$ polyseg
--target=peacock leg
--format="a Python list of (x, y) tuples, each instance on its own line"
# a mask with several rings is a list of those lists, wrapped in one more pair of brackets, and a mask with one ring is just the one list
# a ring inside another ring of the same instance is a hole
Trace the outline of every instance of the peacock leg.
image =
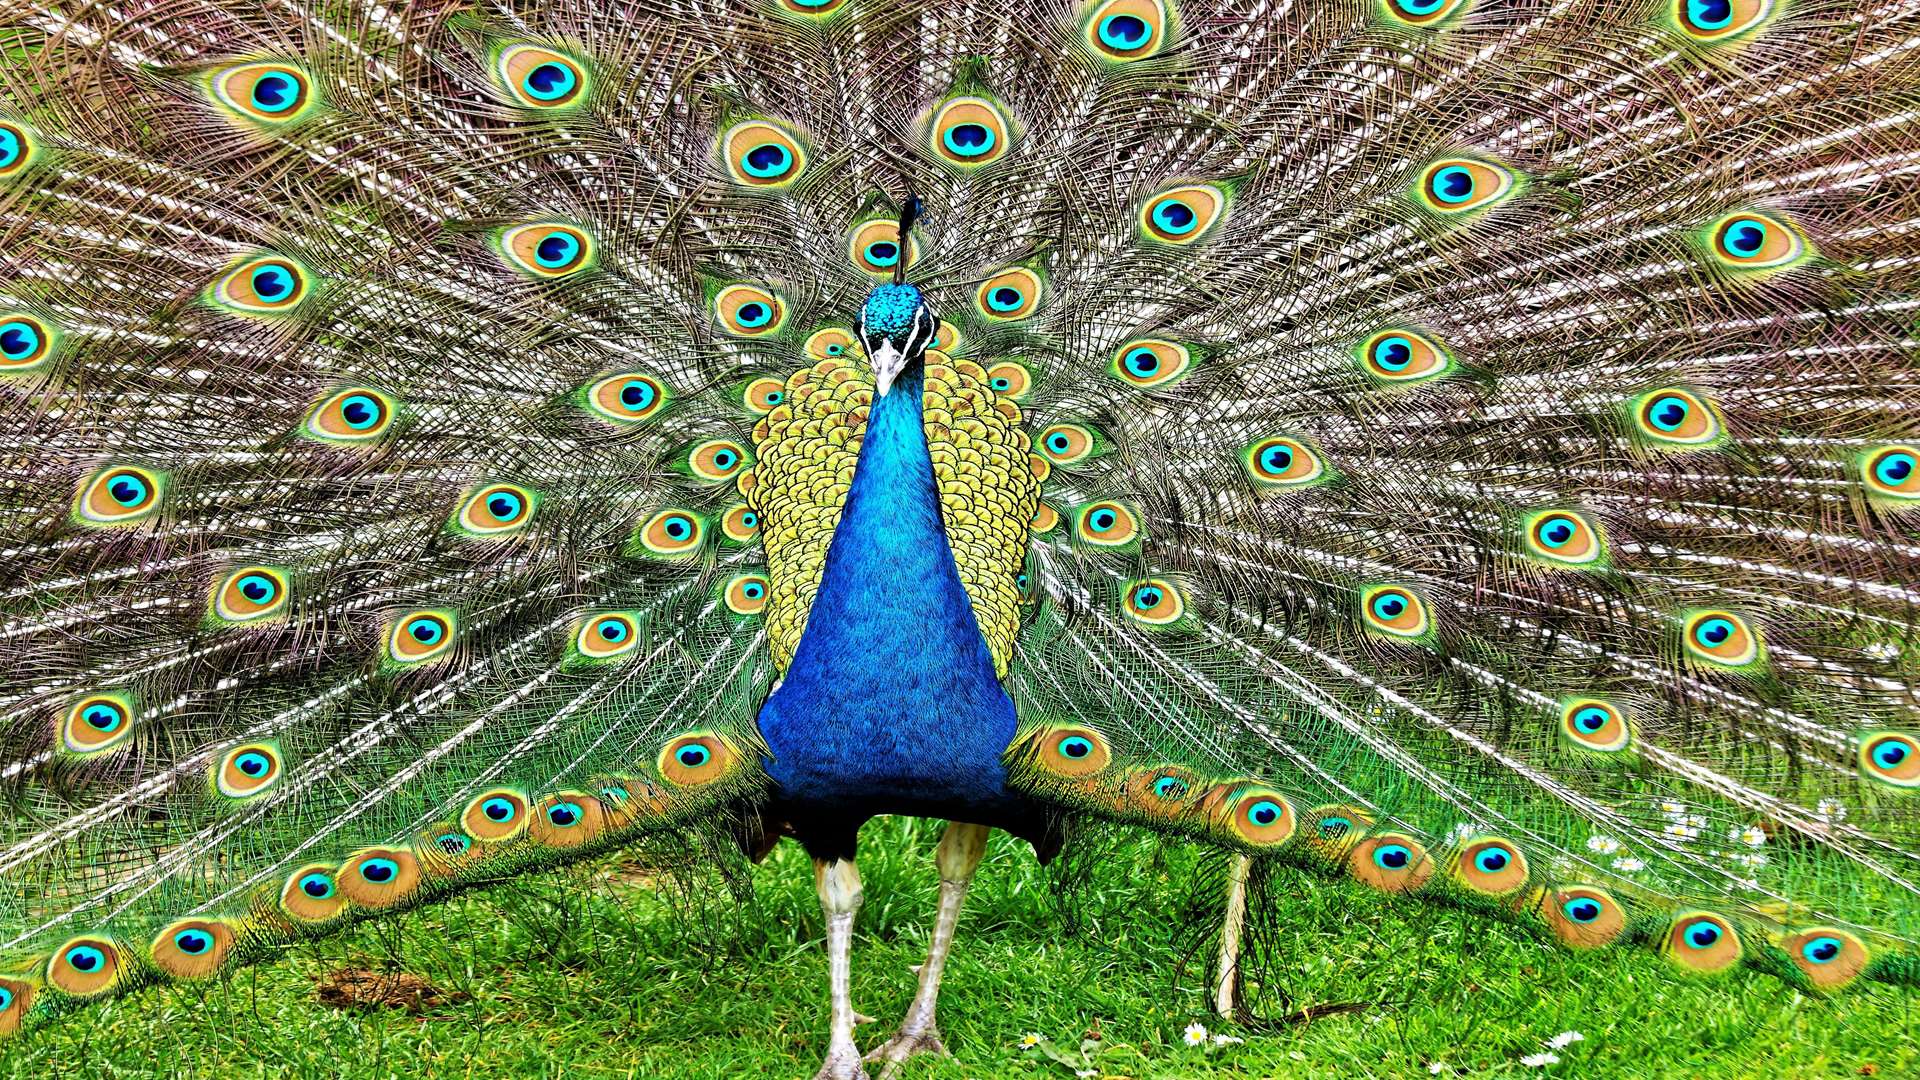
[(941, 977), (967, 890), (984, 853), (989, 829), (985, 826), (950, 821), (935, 854), (940, 878), (940, 899), (927, 959), (918, 969), (918, 990), (896, 1037), (871, 1052), (866, 1059), (887, 1062), (881, 1073), (882, 1080), (896, 1075), (905, 1059), (917, 1053), (947, 1054), (935, 1022), (935, 1010)]
[(1214, 1007), (1217, 1015), (1230, 1020), (1235, 1019), (1239, 1009), (1239, 968), (1247, 905), (1247, 888), (1251, 867), (1251, 857), (1236, 853), (1231, 864), (1214, 993)]
[(856, 1018), (851, 1003), (851, 981), (850, 958), (852, 933), (855, 916), (863, 901), (862, 882), (852, 859), (821, 860), (815, 859), (816, 887), (826, 919), (831, 991), (831, 1032), (827, 1057), (813, 1080), (868, 1080), (853, 1033)]

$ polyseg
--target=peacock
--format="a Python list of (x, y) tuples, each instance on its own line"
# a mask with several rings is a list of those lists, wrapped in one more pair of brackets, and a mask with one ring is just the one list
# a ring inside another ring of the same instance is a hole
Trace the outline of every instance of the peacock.
[(1242, 1014), (1256, 932), (1285, 908), (1265, 870), (1296, 863), (1332, 889), (1373, 889), (1475, 913), (1576, 950), (1637, 948), (1678, 973), (1756, 972), (1817, 996), (1863, 980), (1920, 984), (1920, 365), (1920, 6), (1900, 0), (509, 0), (289, 3), (4, 0), (0, 64), (0, 1034), (162, 981), (219, 979), (293, 941), (649, 837), (700, 838), (758, 858), (790, 838), (813, 860), (830, 967), (823, 1079), (866, 1077), (852, 999), (860, 826), (881, 814), (940, 819), (938, 907), (916, 995), (896, 1035), (863, 1055), (884, 1076), (941, 1047), (935, 1004), (968, 887), (994, 828), (1051, 859), (1106, 820), (1210, 848), (1209, 1005)]

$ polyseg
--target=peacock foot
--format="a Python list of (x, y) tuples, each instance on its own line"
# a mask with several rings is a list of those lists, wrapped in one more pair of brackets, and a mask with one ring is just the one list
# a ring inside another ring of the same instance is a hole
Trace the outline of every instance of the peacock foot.
[(871, 1080), (863, 1067), (858, 1048), (850, 1042), (843, 1042), (836, 1040), (831, 1046), (823, 1064), (812, 1080)]
[(880, 1061), (885, 1063), (880, 1073), (880, 1080), (888, 1080), (897, 1075), (905, 1061), (910, 1057), (923, 1054), (950, 1056), (939, 1035), (937, 1028), (930, 1022), (917, 1028), (905, 1025), (894, 1038), (865, 1055), (868, 1062)]

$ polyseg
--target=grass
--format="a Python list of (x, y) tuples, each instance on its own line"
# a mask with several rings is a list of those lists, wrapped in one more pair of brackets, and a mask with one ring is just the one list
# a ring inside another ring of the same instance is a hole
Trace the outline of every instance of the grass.
[[(997, 834), (964, 917), (940, 1008), (952, 1060), (912, 1062), (909, 1078), (1070, 1077), (1076, 1070), (1018, 1042), (1034, 1031), (1069, 1058), (1095, 1029), (1089, 1064), (1104, 1078), (1425, 1077), (1437, 1061), (1458, 1075), (1664, 1078), (1920, 1076), (1920, 993), (1875, 985), (1822, 1001), (1755, 973), (1705, 979), (1681, 976), (1649, 952), (1622, 949), (1581, 957), (1464, 911), (1387, 898), (1311, 873), (1288, 874), (1274, 979), (1295, 1006), (1364, 1001), (1366, 1009), (1267, 1030), (1241, 1030), (1210, 1017), (1197, 970), (1175, 974), (1186, 933), (1177, 915), (1200, 855), (1137, 838), (1113, 843), (1080, 890), (1069, 919), (1025, 848)], [(0, 1075), (66, 1080), (93, 1077), (348, 1077), (789, 1078), (810, 1076), (824, 1048), (825, 967), (819, 916), (804, 855), (789, 843), (751, 875), (752, 903), (740, 904), (716, 874), (691, 893), (661, 883), (633, 853), (608, 856), (288, 948), (283, 961), (244, 968), (225, 981), (154, 988), (44, 1024), (0, 1047)], [(863, 1046), (879, 1043), (906, 1008), (930, 923), (935, 887), (930, 824), (883, 819), (862, 834), (867, 898), (855, 944), (855, 1007), (881, 1020), (861, 1030)], [(411, 1008), (328, 1004), (356, 987), (340, 971), (413, 975)], [(1549, 1038), (1569, 1029), (1585, 1035), (1544, 1069), (1521, 1064)], [(1181, 1032), (1193, 1020), (1245, 1042), (1190, 1049)]]

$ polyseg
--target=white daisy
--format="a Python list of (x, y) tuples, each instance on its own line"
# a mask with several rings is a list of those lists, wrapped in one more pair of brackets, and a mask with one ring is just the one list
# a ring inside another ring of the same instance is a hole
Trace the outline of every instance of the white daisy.
[(1208, 1031), (1202, 1023), (1196, 1022), (1191, 1023), (1184, 1029), (1183, 1038), (1188, 1046), (1198, 1046), (1206, 1042), (1208, 1037)]
[(1767, 841), (1767, 834), (1757, 825), (1742, 826), (1737, 826), (1730, 828), (1728, 834), (1729, 840), (1752, 847), (1764, 846)]
[(1587, 842), (1588, 849), (1599, 854), (1606, 855), (1614, 854), (1621, 850), (1624, 845), (1619, 840), (1606, 836), (1596, 835), (1589, 838)]
[(1563, 1049), (1574, 1043), (1584, 1041), (1585, 1037), (1582, 1033), (1574, 1030), (1568, 1030), (1560, 1033), (1546, 1040), (1546, 1045), (1553, 1050)]
[(1644, 869), (1646, 864), (1642, 860), (1632, 857), (1622, 857), (1614, 860), (1612, 864), (1615, 869), (1623, 872), (1632, 873)]
[(1559, 1063), (1560, 1059), (1555, 1053), (1542, 1051), (1538, 1053), (1526, 1056), (1520, 1059), (1521, 1064), (1528, 1067), (1541, 1068)]
[(1038, 1033), (1029, 1032), (1022, 1036), (1019, 1042), (1019, 1046), (1024, 1049), (1030, 1049), (1037, 1046), (1041, 1041), (1041, 1037)]
[(1816, 805), (1816, 812), (1821, 818), (1829, 823), (1837, 823), (1845, 819), (1848, 811), (1844, 803), (1837, 799), (1829, 798), (1821, 798)]

